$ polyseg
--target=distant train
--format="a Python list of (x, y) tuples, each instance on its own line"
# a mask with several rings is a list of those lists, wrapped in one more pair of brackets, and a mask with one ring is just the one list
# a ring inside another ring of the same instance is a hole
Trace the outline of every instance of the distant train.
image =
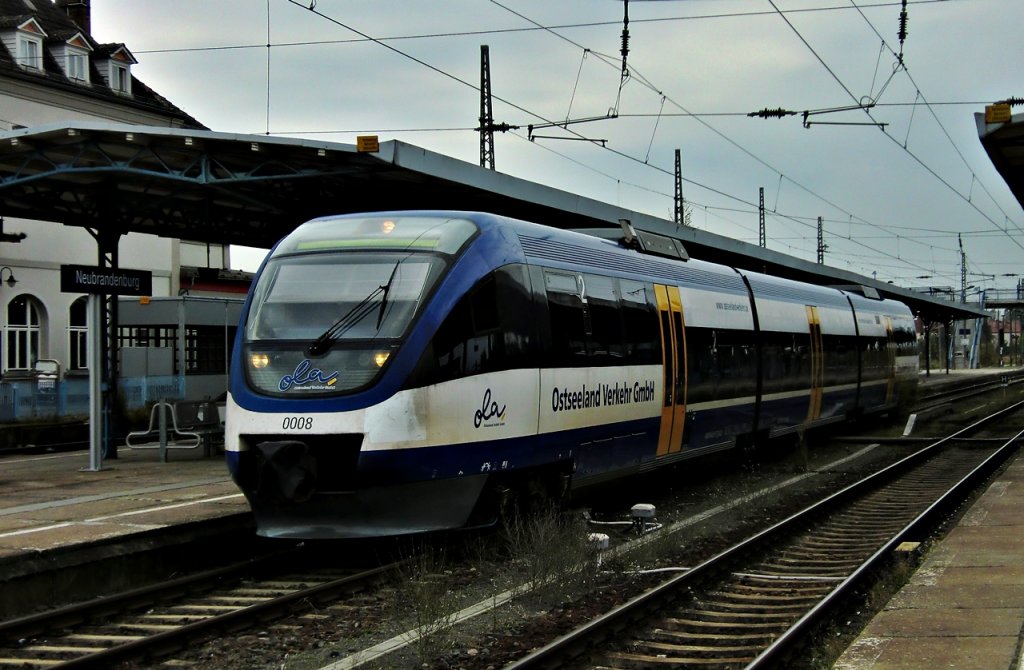
[(251, 504), (261, 536), (317, 539), (393, 535), (492, 523), (502, 505), (517, 494), (574, 494), (584, 489), (716, 451), (759, 444), (779, 435), (897, 406), (914, 392), (919, 357), (914, 319), (905, 304), (688, 259), (677, 241), (644, 233), (606, 239), (487, 214), (451, 211), (414, 211), (326, 217), (303, 224), (277, 244), (258, 273), (244, 309), (231, 361), (225, 445), (231, 474)]

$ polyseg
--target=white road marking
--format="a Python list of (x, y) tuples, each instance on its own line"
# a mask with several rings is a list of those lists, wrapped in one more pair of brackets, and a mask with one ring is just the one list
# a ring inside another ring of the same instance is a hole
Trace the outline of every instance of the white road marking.
[[(243, 497), (241, 493), (231, 494), (166, 505), (123, 512), (111, 515), (91, 518), (81, 521), (65, 522), (32, 528), (0, 533), (0, 538), (10, 537), (58, 529), (76, 525), (86, 525), (100, 523), (116, 519), (196, 505), (217, 502), (234, 498)], [(98, 500), (115, 496), (97, 496)]]

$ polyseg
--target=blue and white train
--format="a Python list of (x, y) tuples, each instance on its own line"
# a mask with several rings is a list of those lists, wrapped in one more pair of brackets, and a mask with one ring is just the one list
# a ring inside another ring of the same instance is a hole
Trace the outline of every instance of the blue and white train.
[(246, 303), (232, 358), (226, 424), (226, 449), (230, 472), (252, 506), (260, 535), (311, 539), (380, 536), (456, 528), (493, 521), (502, 502), (518, 492), (570, 493), (712, 452), (760, 443), (782, 434), (897, 406), (916, 386), (918, 358), (914, 317), (902, 303), (672, 256), (682, 248), (668, 238), (606, 239), (482, 213), (418, 210), (328, 217), (304, 223), (276, 245), (259, 271)]

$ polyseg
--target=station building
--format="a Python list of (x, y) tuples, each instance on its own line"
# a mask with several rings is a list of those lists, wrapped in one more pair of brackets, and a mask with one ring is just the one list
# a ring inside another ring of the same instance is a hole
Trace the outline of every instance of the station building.
[[(100, 44), (90, 34), (90, 0), (0, 0), (0, 132), (57, 123), (111, 122), (144, 126), (202, 130), (207, 128), (132, 74), (136, 60), (126, 43)], [(54, 222), (8, 216), (0, 219), (0, 421), (49, 414), (57, 407), (72, 413), (86, 391), (86, 295), (60, 292), (61, 265), (98, 266), (97, 230)], [(158, 370), (169, 372), (176, 393), (201, 396), (218, 384), (191, 383), (190, 376), (205, 377), (225, 356), (224, 312), (234, 310), (235, 320), (250, 276), (230, 270), (229, 246), (154, 234), (130, 233), (116, 241), (117, 267), (151, 271), (153, 300), (141, 305), (139, 299), (121, 299), (117, 339), (125, 348), (121, 373), (128, 378), (152, 372), (142, 363), (159, 361)], [(61, 392), (41, 397), (53, 406), (37, 406), (39, 384)], [(188, 306), (167, 306), (166, 300), (176, 300)], [(143, 347), (159, 350), (144, 355)]]

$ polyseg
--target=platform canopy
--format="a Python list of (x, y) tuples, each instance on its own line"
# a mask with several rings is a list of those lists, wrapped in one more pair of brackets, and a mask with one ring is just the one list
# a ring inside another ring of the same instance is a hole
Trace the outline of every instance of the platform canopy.
[(928, 323), (984, 315), (977, 308), (922, 294), (839, 269), (810, 262), (739, 241), (523, 180), (397, 141), (381, 142), (376, 152), (360, 152), (355, 145), (267, 136), (120, 124), (76, 122), (71, 125), (49, 125), (0, 133), (0, 215), (52, 221), (89, 228), (109, 236), (137, 232), (204, 242), (268, 248), (297, 225), (316, 216), (356, 212), (415, 209), (483, 210), (557, 227), (614, 235), (625, 218), (638, 230), (678, 237), (692, 257), (757, 271), (906, 301)]
[(1003, 178), (1018, 201), (1024, 206), (1024, 115), (1015, 115), (1004, 121), (993, 123), (986, 122), (986, 115), (978, 112), (975, 116), (980, 141), (998, 172)]
[[(986, 113), (977, 113), (975, 117), (980, 141), (996, 169), (1001, 175), (1020, 204), (1024, 208), (1024, 115), (1009, 116), (1009, 105), (1006, 104), (1006, 114), (1009, 118), (997, 116), (993, 118)], [(1024, 286), (1019, 284), (1016, 289), (991, 291), (986, 297), (985, 305), (992, 307), (1024, 308)]]

